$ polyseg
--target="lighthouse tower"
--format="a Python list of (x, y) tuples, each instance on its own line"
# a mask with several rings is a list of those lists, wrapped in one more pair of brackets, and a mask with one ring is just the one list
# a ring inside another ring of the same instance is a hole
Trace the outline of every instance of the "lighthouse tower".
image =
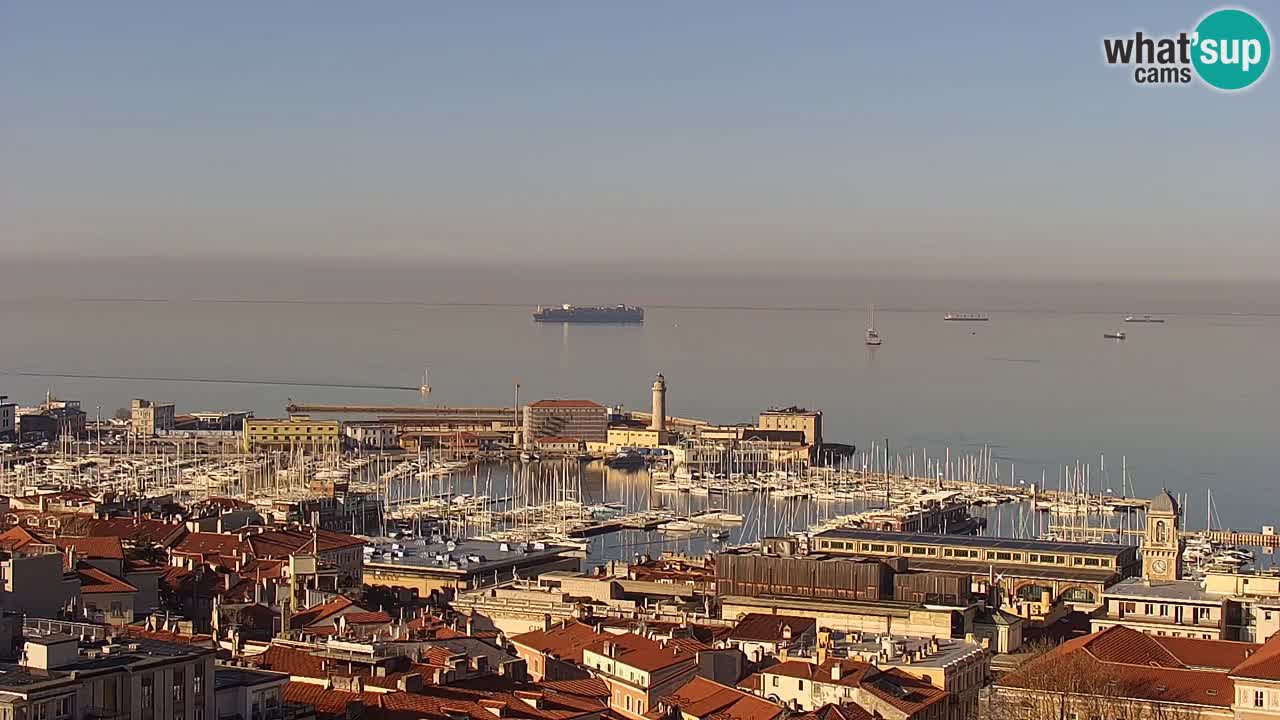
[(649, 429), (658, 432), (660, 439), (666, 430), (666, 387), (664, 375), (658, 373), (652, 386), (652, 416)]

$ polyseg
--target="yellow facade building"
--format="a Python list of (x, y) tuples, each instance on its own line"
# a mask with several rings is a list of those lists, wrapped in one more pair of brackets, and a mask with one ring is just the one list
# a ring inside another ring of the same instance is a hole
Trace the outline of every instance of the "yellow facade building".
[(338, 447), (341, 441), (341, 425), (339, 421), (313, 420), (310, 416), (296, 415), (286, 419), (263, 419), (249, 418), (244, 420), (242, 431), (242, 449), (246, 452), (265, 449), (330, 449)]
[(798, 407), (769, 409), (760, 413), (758, 427), (764, 430), (789, 430), (800, 431), (804, 433), (805, 442), (810, 445), (819, 445), (823, 444), (822, 427), (822, 412), (818, 410), (809, 410)]

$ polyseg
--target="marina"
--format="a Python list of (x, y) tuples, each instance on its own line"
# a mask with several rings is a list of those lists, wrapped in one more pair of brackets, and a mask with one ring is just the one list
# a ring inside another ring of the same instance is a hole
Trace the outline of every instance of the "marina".
[[(759, 544), (765, 537), (848, 528), (914, 533), (977, 534), (1058, 541), (1133, 544), (1142, 525), (1146, 505), (1123, 460), (1113, 477), (1104, 457), (1028, 478), (985, 448), (973, 453), (889, 453), (881, 442), (855, 454), (776, 460), (764, 446), (689, 445), (676, 455), (632, 455), (640, 460), (615, 467), (606, 460), (455, 459), (433, 452), (352, 454), (206, 452), (195, 443), (180, 442), (124, 455), (105, 447), (80, 454), (65, 447), (59, 453), (0, 466), (0, 495), (28, 497), (71, 491), (120, 494), (140, 502), (169, 497), (178, 502), (197, 504), (214, 498), (234, 498), (258, 508), (265, 516), (286, 520), (288, 506), (341, 497), (364, 497), (378, 509), (341, 529), (372, 537), (433, 535), (514, 543), (554, 543), (578, 548), (591, 563), (625, 558), (639, 549), (660, 547), (695, 553), (718, 547)], [(1190, 533), (1185, 558), (1190, 569), (1242, 568), (1261, 560), (1249, 547), (1269, 555), (1280, 543), (1273, 530), (1235, 532), (1206, 525), (1206, 532)], [(1107, 492), (1114, 483), (1122, 492)]]

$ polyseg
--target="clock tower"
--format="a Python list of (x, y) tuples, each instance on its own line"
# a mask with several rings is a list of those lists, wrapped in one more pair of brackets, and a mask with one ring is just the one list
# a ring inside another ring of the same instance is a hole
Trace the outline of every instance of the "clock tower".
[(1180, 517), (1178, 502), (1167, 490), (1163, 490), (1151, 502), (1146, 514), (1146, 531), (1142, 544), (1143, 578), (1147, 580), (1156, 581), (1180, 580), (1182, 576), (1182, 551), (1180, 537)]

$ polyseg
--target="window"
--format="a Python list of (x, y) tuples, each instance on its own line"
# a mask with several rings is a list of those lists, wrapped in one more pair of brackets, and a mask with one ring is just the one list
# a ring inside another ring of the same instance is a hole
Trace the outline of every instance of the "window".
[(185, 672), (181, 669), (176, 669), (173, 675), (173, 699), (175, 703), (180, 703), (184, 700), (185, 688)]
[(1039, 602), (1042, 598), (1044, 593), (1048, 593), (1052, 599), (1053, 593), (1051, 587), (1033, 584), (1029, 584), (1021, 587), (1016, 591), (1016, 596), (1022, 600), (1032, 602)]
[(1265, 706), (1265, 692), (1261, 690), (1256, 690), (1254, 693), (1254, 700), (1253, 705), (1257, 708), (1261, 708)]
[(798, 689), (801, 691), (805, 690), (804, 689), (804, 680), (800, 679), (802, 680), (798, 680)]
[(57, 718), (64, 718), (70, 716), (71, 712), (71, 697), (63, 697), (58, 699), (57, 704)]
[(1096, 596), (1091, 590), (1081, 587), (1072, 587), (1062, 594), (1062, 599), (1067, 602), (1078, 603), (1092, 603), (1096, 602)]
[(201, 706), (197, 706), (194, 710), (194, 720), (204, 720), (204, 708)]
[(198, 668), (193, 675), (193, 690), (195, 695), (200, 696), (203, 692), (203, 670)]
[(771, 675), (772, 685), (774, 687), (778, 687), (780, 683), (779, 682), (779, 677), (775, 675), (773, 675), (772, 677)]
[(142, 708), (147, 709), (152, 708), (154, 703), (154, 695), (153, 678), (149, 677), (145, 677), (141, 679), (142, 697)]

